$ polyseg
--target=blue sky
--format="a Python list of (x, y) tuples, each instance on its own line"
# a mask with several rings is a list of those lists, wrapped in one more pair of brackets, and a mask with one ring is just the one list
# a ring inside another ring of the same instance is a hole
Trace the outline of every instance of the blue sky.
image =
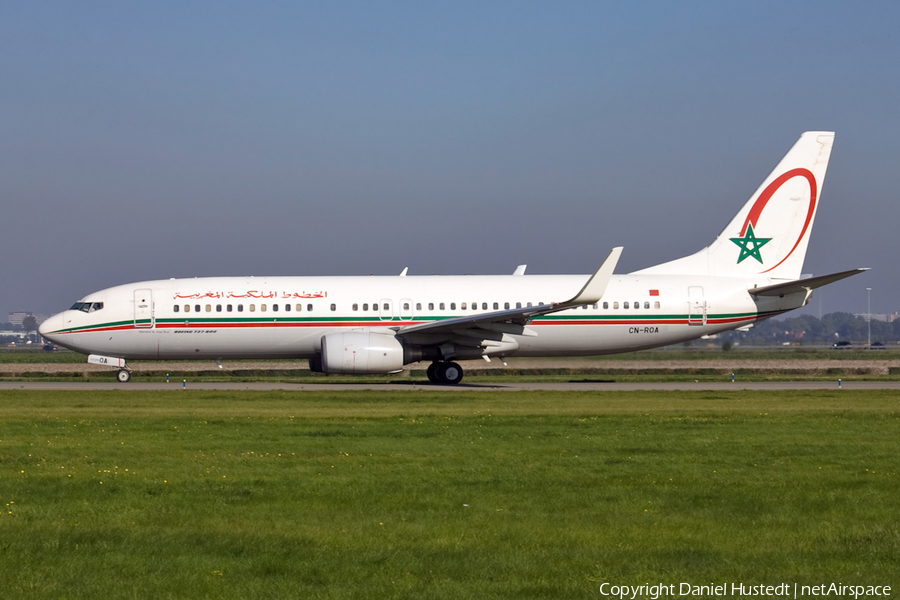
[(626, 247), (618, 270), (634, 270), (697, 251), (715, 237), (804, 130), (835, 130), (836, 140), (804, 271), (817, 275), (867, 265), (874, 271), (820, 290), (807, 312), (865, 311), (866, 287), (872, 287), (872, 312), (900, 311), (895, 228), (900, 212), (894, 196), (900, 98), (898, 8), (894, 3), (791, 2), (715, 3), (687, 2), (222, 3), (7, 2), (0, 4), (0, 236), (0, 317), (13, 310), (55, 313), (91, 291), (122, 283), (156, 278), (231, 275), (393, 274), (408, 266), (411, 274), (508, 273), (524, 262), (532, 273), (588, 273), (618, 244)]

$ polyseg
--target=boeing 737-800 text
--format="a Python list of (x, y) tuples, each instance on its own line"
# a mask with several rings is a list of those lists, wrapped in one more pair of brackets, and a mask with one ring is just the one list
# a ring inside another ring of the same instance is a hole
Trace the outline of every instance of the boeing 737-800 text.
[(625, 352), (673, 344), (733, 329), (749, 328), (756, 322), (808, 304), (813, 289), (866, 270), (857, 269), (815, 277), (800, 278), (834, 137), (832, 132), (808, 132), (802, 136), (711, 245), (689, 256), (627, 274), (613, 273), (622, 248), (614, 248), (594, 275), (524, 275), (524, 266), (506, 276), (405, 276), (325, 277), (245, 277), (177, 279), (140, 282), (93, 292), (41, 324), (40, 335), (55, 343), (89, 355), (88, 362), (117, 367), (119, 381), (130, 380), (129, 359), (175, 359), (308, 358), (312, 370), (353, 375), (395, 373), (411, 362), (432, 361), (427, 374), (432, 382), (456, 385), (464, 375), (456, 360), (493, 357), (594, 355)]

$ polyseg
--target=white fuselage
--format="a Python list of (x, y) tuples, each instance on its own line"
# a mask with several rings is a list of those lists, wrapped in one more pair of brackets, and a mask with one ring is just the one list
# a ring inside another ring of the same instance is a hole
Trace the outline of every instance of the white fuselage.
[[(587, 282), (588, 275), (509, 275), (505, 276), (411, 276), (204, 278), (149, 281), (109, 288), (86, 296), (79, 304), (91, 303), (91, 308), (64, 311), (50, 318), (40, 329), (47, 339), (82, 353), (136, 359), (311, 358), (321, 351), (321, 338), (337, 331), (368, 330), (392, 335), (403, 326), (512, 308), (558, 302), (572, 296)], [(529, 335), (505, 336), (512, 341), (485, 347), (480, 353), (486, 356), (556, 356), (618, 353), (672, 344), (740, 327), (803, 305), (808, 299), (804, 293), (756, 299), (747, 292), (754, 282), (746, 279), (679, 275), (614, 274), (600, 302), (534, 318), (527, 326)], [(442, 342), (433, 336), (426, 341), (432, 345)]]

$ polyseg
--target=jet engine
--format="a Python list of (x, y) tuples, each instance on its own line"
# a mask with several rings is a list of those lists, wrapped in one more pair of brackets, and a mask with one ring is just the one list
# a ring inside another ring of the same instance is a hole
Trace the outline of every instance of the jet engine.
[(394, 336), (362, 331), (352, 331), (328, 334), (321, 338), (321, 368), (324, 373), (354, 374), (382, 374), (399, 372), (404, 364), (404, 346)]

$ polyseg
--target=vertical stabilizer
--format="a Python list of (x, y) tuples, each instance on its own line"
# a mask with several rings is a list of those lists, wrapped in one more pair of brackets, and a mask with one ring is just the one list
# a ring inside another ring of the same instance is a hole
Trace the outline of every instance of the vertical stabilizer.
[(834, 139), (834, 132), (805, 132), (714, 242), (696, 254), (639, 271), (639, 273), (676, 274), (696, 274), (738, 277), (756, 277), (791, 280), (799, 279), (818, 204), (819, 198)]

